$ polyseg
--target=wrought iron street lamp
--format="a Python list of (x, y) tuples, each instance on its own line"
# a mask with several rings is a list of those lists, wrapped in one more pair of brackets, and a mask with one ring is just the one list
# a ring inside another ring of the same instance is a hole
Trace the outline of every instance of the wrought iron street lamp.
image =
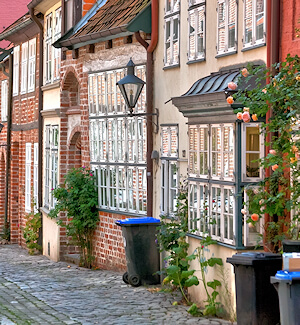
[(119, 87), (123, 97), (124, 97), (125, 102), (129, 109), (129, 113), (132, 117), (133, 113), (133, 109), (135, 106), (141, 93), (145, 83), (142, 79), (138, 78), (134, 73), (134, 68), (135, 66), (132, 60), (133, 59), (130, 59), (126, 67), (127, 67), (127, 75), (116, 83)]

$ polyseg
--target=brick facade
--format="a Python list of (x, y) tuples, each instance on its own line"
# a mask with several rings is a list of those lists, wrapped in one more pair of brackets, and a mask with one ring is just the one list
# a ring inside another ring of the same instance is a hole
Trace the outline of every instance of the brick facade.
[[(90, 166), (89, 119), (88, 92), (88, 73), (85, 65), (93, 58), (97, 58), (104, 50), (109, 56), (109, 51), (106, 47), (105, 42), (95, 44), (95, 50), (91, 54), (88, 46), (79, 48), (77, 58), (73, 59), (74, 51), (66, 51), (66, 59), (61, 61), (61, 103), (60, 144), (60, 176), (59, 183), (63, 183), (63, 177), (71, 167)], [(109, 269), (126, 270), (126, 261), (121, 228), (115, 224), (115, 220), (126, 218), (125, 215), (99, 211), (99, 222), (94, 237), (95, 265), (102, 268)], [(67, 245), (68, 240), (65, 236), (65, 229), (61, 228), (60, 237), (60, 258), (67, 252), (71, 254), (75, 249)], [(123, 38), (117, 38), (112, 41), (112, 48), (119, 49), (130, 47), (132, 44), (124, 44)], [(80, 116), (80, 125), (72, 123), (79, 114)], [(101, 60), (94, 59), (99, 65), (96, 71), (101, 69)], [(134, 40), (135, 47), (138, 43)], [(141, 46), (141, 52), (145, 51)]]
[[(299, 18), (300, 20), (300, 2), (297, 0), (281, 0), (281, 32), (280, 55), (280, 61), (282, 61), (286, 58), (287, 54), (291, 54), (292, 56), (300, 54), (300, 32), (297, 33), (295, 29), (300, 27)], [(299, 37), (296, 36), (299, 35)]]
[[(37, 122), (38, 118), (38, 82), (39, 70), (38, 72), (39, 60), (38, 53), (36, 50), (35, 65), (35, 91), (20, 94), (21, 84), (21, 78), (19, 78), (19, 88), (18, 95), (13, 96), (12, 101), (12, 115), (11, 138), (11, 143), (10, 147), (11, 153), (9, 177), (8, 212), (8, 220), (10, 223), (11, 239), (11, 243), (18, 244), (26, 248), (24, 237), (23, 239), (22, 230), (25, 226), (25, 215), (29, 212), (25, 212), (25, 151), (26, 143), (31, 143), (31, 188), (33, 188), (34, 172), (34, 166), (33, 162), (34, 152), (34, 143), (38, 143), (38, 126)], [(5, 170), (6, 168), (7, 146), (0, 146), (0, 228), (2, 233), (4, 219), (5, 187), (6, 177)], [(4, 127), (0, 135), (0, 141), (1, 145), (6, 145), (7, 122), (3, 122)], [(36, 49), (38, 49), (39, 43), (39, 39), (36, 35)], [(19, 64), (19, 76), (21, 76), (21, 64)], [(6, 78), (1, 72), (0, 79)], [(33, 194), (31, 189), (31, 195)]]

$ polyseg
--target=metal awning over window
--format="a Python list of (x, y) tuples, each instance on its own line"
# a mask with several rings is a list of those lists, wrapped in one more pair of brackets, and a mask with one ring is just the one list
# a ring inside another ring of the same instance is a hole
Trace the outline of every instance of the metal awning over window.
[(238, 84), (238, 89), (252, 89), (255, 85), (255, 78), (250, 79), (247, 83), (239, 81), (238, 78), (240, 74), (240, 67), (233, 70), (221, 71), (202, 78), (195, 82), (189, 90), (184, 94), (178, 97), (172, 97), (172, 102), (185, 117), (189, 118), (189, 124), (201, 123), (232, 122), (236, 121), (236, 116), (233, 112), (232, 106), (227, 103), (225, 92), (229, 90), (228, 85), (229, 82), (234, 82)]

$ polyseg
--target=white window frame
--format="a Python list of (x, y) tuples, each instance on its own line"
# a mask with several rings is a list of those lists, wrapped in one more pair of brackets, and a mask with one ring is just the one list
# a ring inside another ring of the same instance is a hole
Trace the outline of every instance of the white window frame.
[(36, 212), (39, 206), (38, 197), (38, 143), (34, 143), (34, 159), (33, 164), (34, 162), (33, 182), (33, 188), (34, 204), (34, 208), (35, 212)]
[(29, 40), (28, 63), (28, 92), (31, 92), (35, 90), (35, 86), (36, 64), (36, 38)]
[[(228, 29), (229, 23), (229, 1), (231, 0), (218, 0), (217, 15), (217, 55), (227, 54), (228, 53), (235, 52), (237, 49), (237, 28), (238, 30), (237, 21), (238, 12), (237, 9), (237, 4), (236, 0), (234, 0), (235, 2), (235, 37), (234, 46), (229, 48), (228, 46), (229, 40), (229, 27)], [(219, 47), (219, 36), (220, 38), (219, 29), (220, 29), (219, 24), (219, 5), (221, 4), (224, 3), (225, 5), (225, 45), (223, 50), (222, 51)]]
[(26, 143), (25, 150), (25, 212), (31, 212), (31, 166), (32, 162), (31, 155), (32, 144), (30, 143)]
[(252, 2), (252, 41), (246, 43), (246, 19), (247, 21), (246, 14), (246, 4), (247, 4), (246, 0), (244, 0), (244, 16), (243, 37), (243, 47), (246, 48), (252, 47), (258, 45), (265, 44), (266, 40), (266, 0), (263, 0), (264, 8), (264, 13), (263, 34), (263, 38), (261, 39), (257, 39), (256, 30), (256, 20), (257, 12), (256, 14), (257, 4), (257, 0), (251, 0)]
[[(189, 230), (195, 230), (195, 234), (203, 237), (210, 235), (213, 239), (233, 246), (235, 242), (235, 200), (233, 194), (233, 201), (232, 214), (227, 214), (232, 216), (232, 228), (230, 231), (230, 223), (227, 224), (228, 228), (228, 232), (232, 231), (232, 239), (228, 238), (225, 238), (225, 190), (235, 192), (235, 187), (231, 185), (224, 185), (212, 183), (208, 183), (199, 181), (189, 181), (189, 197), (188, 201), (189, 211)], [(214, 210), (213, 204), (217, 202), (212, 202), (212, 194), (213, 188), (220, 191), (221, 202), (220, 203), (220, 207)], [(212, 223), (213, 219), (212, 212), (217, 212), (220, 216), (220, 223), (219, 221), (220, 233), (216, 234), (214, 231), (215, 227), (218, 227), (218, 223), (214, 224)], [(205, 188), (202, 192), (205, 192), (204, 199), (205, 197), (204, 204), (200, 206), (201, 199), (200, 196), (200, 187)], [(194, 192), (196, 187), (196, 193)]]
[[(176, 202), (174, 206), (174, 198), (175, 202), (178, 194), (179, 176), (179, 170), (177, 160), (163, 159), (161, 161), (161, 204), (160, 208), (161, 210), (161, 214), (169, 216), (174, 216), (176, 211)], [(172, 179), (176, 184), (174, 187), (172, 184)], [(173, 169), (174, 167), (177, 173), (173, 173)]]
[(53, 13), (51, 12), (46, 16), (45, 27), (45, 56), (44, 60), (45, 68), (45, 84), (52, 82), (52, 77), (53, 77), (52, 73), (53, 67), (52, 69), (53, 62), (52, 64), (53, 56), (53, 49), (52, 45), (53, 41)]
[[(260, 129), (261, 123), (257, 124), (250, 123), (242, 123), (242, 181), (252, 182), (256, 182), (260, 181), (264, 179), (264, 171), (263, 167), (259, 167), (259, 169), (260, 177), (247, 177), (246, 170), (246, 129), (249, 127), (254, 128), (252, 127), (256, 127), (256, 124)], [(264, 136), (260, 131), (259, 135), (260, 145), (260, 151), (258, 152), (256, 151), (252, 153), (259, 153), (261, 159), (264, 155), (264, 149), (265, 151), (264, 142)]]
[[(198, 6), (190, 8), (188, 14), (188, 61), (193, 61), (198, 60), (205, 59), (206, 31), (206, 23), (205, 19), (206, 15), (206, 6), (204, 1), (198, 0), (199, 1), (194, 0), (193, 2), (196, 4), (202, 4)], [(199, 32), (203, 32), (203, 52), (198, 52), (199, 45), (198, 42), (198, 35), (201, 33)], [(203, 11), (203, 31), (200, 31), (199, 22), (198, 16), (200, 11)], [(194, 37), (195, 47), (195, 55), (191, 55), (191, 39), (192, 35)], [(191, 32), (191, 15), (195, 15), (194, 19), (195, 23), (195, 28), (193, 32)], [(191, 0), (190, 3), (192, 2)]]
[[(53, 74), (53, 81), (59, 80), (60, 78), (60, 63), (61, 53), (61, 49), (53, 48)], [(54, 42), (60, 38), (61, 36), (61, 32), (62, 18), (61, 13), (62, 15), (61, 7), (56, 10), (55, 9), (54, 18), (55, 24), (54, 29), (54, 33), (53, 40)]]
[(22, 44), (21, 49), (21, 94), (23, 94), (27, 92), (28, 82), (28, 42), (26, 42)]
[(8, 109), (8, 80), (6, 79), (1, 81), (1, 120), (3, 121), (7, 121)]
[[(249, 223), (247, 223), (247, 220), (250, 216), (246, 206), (244, 206), (245, 212), (246, 210), (248, 214), (242, 215), (243, 219), (243, 243), (245, 247), (254, 246), (258, 244), (262, 244), (262, 241), (257, 241), (259, 234), (263, 235), (264, 231), (264, 216), (260, 218), (258, 222), (254, 226), (256, 230), (256, 236), (252, 241), (251, 238), (250, 239), (251, 235), (250, 236), (251, 231), (249, 225)], [(249, 198), (246, 192), (246, 190), (244, 190), (244, 201), (247, 202), (249, 201)], [(251, 186), (251, 187), (246, 189), (253, 189), (257, 188), (255, 186)]]
[(45, 127), (45, 177), (44, 188), (44, 206), (50, 210), (54, 207), (56, 203), (54, 198), (52, 194), (52, 189), (56, 188), (58, 184), (58, 153), (59, 133), (59, 129), (58, 125), (52, 125), (50, 124)]
[[(90, 152), (91, 166), (98, 178), (98, 204), (100, 209), (107, 209), (115, 211), (125, 211), (145, 215), (147, 210), (146, 151), (146, 120), (141, 116), (135, 116), (131, 117), (126, 114), (126, 107), (123, 99), (116, 85), (119, 78), (125, 75), (125, 69), (117, 69), (108, 71), (90, 74), (88, 78), (89, 109), (90, 123)], [(145, 91), (143, 88), (142, 97), (139, 104), (138, 112), (145, 112), (146, 103), (145, 98)], [(145, 78), (145, 65), (135, 67), (139, 76)], [(129, 180), (131, 174), (133, 179)], [(107, 108), (110, 103), (110, 109)]]
[(19, 45), (15, 47), (14, 46), (13, 55), (13, 96), (15, 96), (19, 94), (19, 72), (20, 66), (19, 68), (20, 60), (20, 47)]
[[(164, 67), (172, 66), (176, 65), (175, 66), (179, 65), (180, 59), (180, 0), (165, 0), (165, 6), (164, 27), (165, 31), (164, 32)], [(176, 41), (174, 38), (174, 21), (178, 19), (178, 38)], [(174, 56), (174, 49), (176, 43), (178, 47), (178, 55), (177, 60)], [(170, 24), (170, 36), (169, 41), (167, 38), (167, 24)], [(168, 61), (168, 56), (167, 43), (171, 44), (169, 48), (170, 52), (170, 57)], [(168, 10), (168, 4), (170, 4), (170, 10)]]

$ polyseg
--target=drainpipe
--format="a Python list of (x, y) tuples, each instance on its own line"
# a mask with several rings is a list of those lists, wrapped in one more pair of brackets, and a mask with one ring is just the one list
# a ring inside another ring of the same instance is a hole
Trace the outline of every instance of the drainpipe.
[[(38, 85), (39, 89), (38, 98), (38, 209), (42, 203), (42, 167), (43, 159), (42, 161), (43, 149), (43, 121), (41, 112), (43, 108), (43, 94), (42, 90), (43, 82), (43, 39), (44, 41), (43, 34), (43, 26), (36, 16), (34, 14), (34, 8), (29, 6), (29, 10), (31, 18), (36, 24), (40, 30), (39, 33), (39, 78)], [(39, 245), (42, 246), (43, 238), (42, 239), (43, 233), (42, 231), (43, 227), (43, 219), (41, 215), (41, 227), (39, 231)]]
[(8, 92), (8, 106), (7, 127), (7, 143), (6, 148), (7, 146), (6, 168), (6, 180), (5, 197), (4, 218), (4, 227), (6, 228), (8, 225), (8, 207), (9, 189), (10, 173), (11, 151), (11, 129), (12, 107), (12, 102), (13, 80), (13, 56), (14, 55), (10, 54), (9, 59), (9, 73), (8, 75), (9, 79)]
[[(267, 40), (267, 67), (271, 68), (273, 64), (279, 62), (279, 49), (280, 27), (280, 0), (267, 0), (267, 32), (266, 36)], [(266, 115), (266, 123), (268, 123), (270, 118), (272, 114), (272, 109), (270, 108)], [(265, 168), (265, 176), (269, 177), (271, 173), (270, 168)], [(269, 132), (266, 138), (266, 142), (271, 143), (272, 136)], [(265, 225), (270, 221), (270, 216), (265, 213)], [(267, 156), (270, 150), (270, 146), (266, 146), (265, 153)], [(270, 82), (269, 77), (266, 82), (268, 83)], [(266, 242), (266, 238), (264, 238), (265, 244)], [(271, 72), (273, 75), (274, 71)]]
[(153, 162), (151, 158), (151, 154), (153, 150), (153, 123), (152, 119), (153, 109), (153, 91), (154, 87), (153, 76), (154, 72), (153, 65), (153, 53), (157, 45), (158, 39), (158, 0), (151, 0), (151, 25), (152, 27), (151, 40), (149, 45), (141, 36), (139, 32), (135, 32), (135, 36), (138, 42), (145, 48), (147, 52), (146, 75), (146, 100), (147, 106), (146, 110), (147, 118), (147, 157), (146, 155), (147, 163), (147, 216), (151, 217), (153, 214)]

